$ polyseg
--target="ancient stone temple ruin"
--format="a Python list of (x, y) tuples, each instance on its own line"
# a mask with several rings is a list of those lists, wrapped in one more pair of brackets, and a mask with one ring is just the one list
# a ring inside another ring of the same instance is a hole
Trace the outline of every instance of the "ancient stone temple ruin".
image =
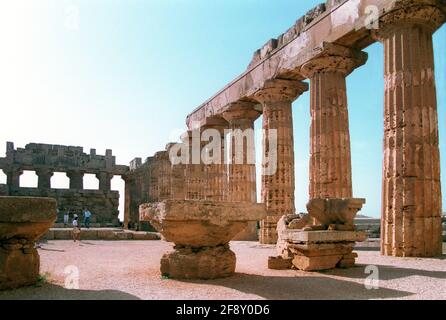
[[(94, 211), (97, 222), (117, 224), (118, 193), (110, 190), (110, 179), (117, 174), (125, 180), (124, 228), (143, 229), (151, 225), (175, 244), (174, 251), (167, 253), (161, 260), (161, 273), (177, 278), (213, 278), (231, 275), (235, 269), (235, 256), (228, 246), (231, 239), (259, 240), (261, 244), (277, 244), (278, 256), (270, 259), (270, 267), (310, 270), (352, 266), (355, 262), (354, 243), (363, 239), (365, 234), (355, 230), (353, 218), (365, 202), (352, 188), (352, 177), (349, 122), (349, 108), (362, 106), (348, 106), (347, 77), (368, 62), (368, 56), (363, 50), (375, 42), (381, 42), (384, 50), (384, 135), (382, 186), (381, 250), (384, 255), (401, 256), (434, 257), (442, 254), (441, 192), (438, 124), (432, 35), (446, 20), (446, 2), (442, 0), (328, 0), (301, 17), (291, 28), (256, 51), (248, 67), (242, 74), (189, 114), (186, 119), (187, 128), (177, 143), (171, 143), (144, 161), (137, 157), (127, 166), (117, 165), (110, 149), (101, 157), (92, 149), (88, 155), (81, 148), (38, 144), (31, 144), (16, 150), (11, 142), (7, 144), (7, 156), (0, 159), (0, 168), (7, 174), (7, 185), (0, 185), (0, 195), (52, 197), (56, 199), (59, 206), (77, 210), (87, 207)], [(304, 94), (310, 94), (310, 150), (294, 150), (292, 103)], [(255, 155), (254, 122), (261, 117), (263, 132), (261, 198), (257, 199)], [(308, 215), (296, 216), (294, 195), (296, 183), (308, 185)], [(295, 177), (295, 154), (310, 152), (309, 182)], [(71, 181), (69, 190), (52, 190), (50, 180), (53, 172), (66, 172)], [(20, 188), (19, 178), (23, 170), (34, 170), (39, 177), (38, 188)], [(82, 178), (85, 172), (95, 174), (99, 180), (99, 191), (83, 190)]]
[[(294, 185), (307, 182), (294, 180), (294, 154), (292, 112), (292, 102), (309, 89), (311, 98), (310, 157), (309, 199), (340, 199), (353, 197), (346, 81), (348, 75), (367, 62), (367, 54), (361, 50), (378, 41), (384, 46), (384, 155), (382, 183), (382, 254), (398, 256), (437, 256), (442, 254), (440, 167), (437, 110), (432, 35), (446, 20), (446, 3), (441, 0), (409, 0), (389, 1), (367, 0), (330, 0), (305, 14), (285, 33), (269, 41), (256, 52), (247, 70), (186, 117), (189, 131), (211, 129), (249, 130), (257, 118), (263, 116), (264, 142), (263, 151), (265, 160), (270, 157), (269, 131), (275, 130), (277, 134), (277, 169), (274, 174), (262, 174), (261, 201), (265, 204), (268, 216), (260, 222), (260, 243), (276, 243), (278, 237), (276, 229), (278, 220), (284, 215), (294, 214)], [(255, 202), (255, 177), (252, 164), (244, 162), (221, 167), (204, 165), (185, 174), (185, 180), (202, 186), (194, 195), (196, 199), (208, 199), (207, 185), (213, 185), (213, 191), (231, 201)], [(196, 177), (197, 172), (205, 173), (205, 178)], [(216, 174), (224, 179), (214, 179)], [(302, 81), (308, 79), (309, 85)]]
[[(0, 195), (7, 196), (38, 197), (47, 197), (56, 199), (58, 206), (61, 210), (56, 222), (63, 222), (63, 214), (67, 209), (72, 213), (80, 213), (85, 207), (94, 213), (91, 221), (104, 226), (111, 225), (115, 226), (119, 225), (118, 214), (119, 192), (111, 190), (111, 180), (115, 175), (122, 176), (128, 171), (128, 167), (123, 165), (116, 165), (112, 150), (106, 150), (105, 156), (96, 154), (96, 149), (91, 149), (89, 154), (83, 152), (83, 147), (78, 147), (30, 143), (23, 148), (15, 149), (13, 143), (7, 142), (6, 158), (0, 158), (0, 168), (7, 175), (7, 185), (0, 185)], [(38, 188), (26, 188), (20, 187), (20, 176), (26, 170), (35, 171), (38, 177)], [(51, 189), (51, 178), (55, 172), (65, 173), (69, 179), (69, 189)], [(94, 174), (99, 181), (99, 190), (85, 190), (83, 184), (83, 174)]]

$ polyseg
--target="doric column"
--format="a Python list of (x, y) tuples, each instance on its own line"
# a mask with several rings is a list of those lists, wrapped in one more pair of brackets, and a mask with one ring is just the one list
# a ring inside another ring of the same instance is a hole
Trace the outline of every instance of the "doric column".
[[(304, 92), (308, 90), (308, 84), (299, 81), (283, 80), (276, 79), (266, 82), (264, 88), (259, 91), (255, 94), (255, 99), (261, 103), (263, 108), (263, 133), (262, 190), (261, 194), (263, 203), (265, 203), (267, 209), (268, 217), (261, 222), (260, 239), (260, 243), (269, 244), (275, 244), (277, 241), (277, 223), (281, 216), (285, 214), (292, 214), (295, 212), (294, 193), (295, 188), (294, 165), (294, 144), (293, 133), (292, 102)], [(277, 141), (270, 141), (270, 139), (275, 139), (276, 136)]]
[(71, 170), (66, 172), (67, 177), (71, 180), (70, 181), (69, 185), (70, 189), (74, 189), (81, 190), (83, 189), (83, 180), (84, 172), (83, 172), (79, 170)]
[(12, 195), (11, 192), (16, 190), (20, 188), (20, 177), (23, 173), (23, 170), (15, 168), (8, 170), (3, 170), (5, 173), (7, 177), (7, 184), (9, 189), (10, 195)]
[(225, 201), (228, 195), (227, 170), (227, 159), (225, 145), (225, 130), (229, 128), (229, 123), (221, 118), (207, 118), (205, 123), (201, 128), (201, 135), (203, 140), (211, 140), (209, 141), (204, 141), (202, 152), (208, 156), (203, 159), (205, 161), (206, 178), (205, 200)]
[(170, 198), (171, 192), (171, 164), (169, 160), (169, 155), (167, 151), (158, 151), (154, 156), (154, 164), (156, 172), (157, 179), (158, 195), (158, 201), (162, 201)]
[(129, 229), (129, 223), (131, 223), (130, 219), (131, 209), (131, 200), (132, 202), (131, 195), (131, 184), (133, 180), (131, 179), (129, 175), (123, 175), (122, 178), (124, 180), (125, 184), (124, 207), (124, 227), (125, 229)]
[(205, 200), (206, 178), (206, 169), (205, 165), (201, 162), (201, 147), (200, 130), (198, 129), (188, 131), (182, 135), (181, 139), (185, 142), (189, 149), (189, 162), (186, 166), (185, 172), (186, 190), (186, 200)]
[(111, 181), (114, 175), (107, 172), (98, 172), (100, 173), (96, 173), (96, 177), (99, 181), (99, 190), (106, 192), (109, 192), (111, 189)]
[(46, 190), (51, 189), (51, 178), (53, 175), (53, 171), (47, 168), (41, 168), (35, 170), (36, 174), (38, 177), (38, 189), (42, 190)]
[(240, 101), (229, 106), (228, 110), (223, 113), (223, 118), (229, 122), (230, 130), (230, 149), (231, 159), (229, 167), (229, 200), (233, 202), (256, 202), (256, 180), (255, 159), (254, 122), (261, 113), (254, 109), (254, 103)]
[(394, 11), (390, 12), (380, 20), (380, 27), (374, 34), (377, 39), (383, 43), (385, 56), (384, 149), (382, 207), (381, 250), (383, 255), (432, 257), (442, 255), (442, 246), (440, 162), (436, 92), (434, 74), (434, 59), (432, 37), (433, 32), (446, 20), (443, 12), (433, 5), (431, 1), (399, 1)]
[(346, 76), (356, 68), (364, 64), (367, 59), (367, 54), (362, 52), (338, 46), (331, 46), (322, 54), (303, 65), (301, 73), (310, 79), (311, 108), (310, 158), (310, 176), (309, 193), (310, 199), (319, 198), (352, 198), (352, 178), (350, 144), (349, 124), (346, 88)]
[[(260, 112), (254, 109), (255, 103), (251, 102), (239, 101), (228, 106), (227, 111), (223, 113), (223, 118), (228, 121), (230, 130), (229, 139), (229, 155), (231, 158), (227, 167), (228, 173), (227, 188), (228, 192), (227, 197), (227, 201), (234, 202), (248, 202), (257, 203), (256, 184), (255, 149), (254, 132), (254, 121), (259, 117)], [(254, 241), (258, 239), (256, 222), (250, 222), (246, 228), (234, 238), (234, 240), (245, 241)]]
[[(183, 142), (179, 144), (170, 144), (166, 149), (169, 155), (171, 162), (171, 199), (178, 200), (186, 200), (186, 172), (188, 156), (184, 153), (188, 151), (186, 146)], [(174, 146), (176, 154), (172, 151)], [(172, 157), (176, 157), (176, 159), (172, 159)]]

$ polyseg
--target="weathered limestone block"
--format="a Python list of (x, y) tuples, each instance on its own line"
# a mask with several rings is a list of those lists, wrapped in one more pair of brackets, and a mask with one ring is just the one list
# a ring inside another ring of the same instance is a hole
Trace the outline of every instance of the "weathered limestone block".
[[(364, 241), (367, 233), (355, 231), (350, 225), (365, 201), (364, 199), (313, 199), (308, 203), (309, 215), (293, 215), (283, 216), (277, 224), (278, 238), (276, 249), (278, 256), (269, 258), (268, 266), (273, 269), (278, 269), (286, 267), (288, 261), (292, 261), (290, 268), (295, 268), (306, 271), (313, 271), (329, 269), (338, 267), (343, 268), (354, 266), (356, 255), (353, 251), (354, 247), (356, 241)], [(313, 230), (314, 226), (310, 228), (304, 227), (306, 223), (310, 222), (316, 218), (320, 219), (324, 225), (320, 225), (321, 230)], [(331, 226), (340, 226), (346, 229), (341, 231)], [(295, 228), (289, 228), (292, 227), (300, 227), (299, 229)]]
[(229, 250), (229, 241), (247, 226), (248, 221), (255, 221), (260, 220), (266, 216), (266, 211), (262, 204), (242, 202), (224, 202), (181, 200), (166, 200), (160, 203), (144, 204), (140, 206), (140, 220), (150, 222), (163, 236), (165, 240), (175, 243), (175, 251), (164, 256), (161, 262), (161, 271), (163, 275), (174, 278), (183, 279), (210, 279), (229, 276), (235, 271), (235, 255)]
[(333, 255), (319, 256), (309, 257), (302, 255), (295, 255), (292, 261), (293, 266), (298, 269), (304, 271), (315, 271), (326, 270), (335, 268), (342, 258), (342, 255)]
[(350, 198), (348, 199), (311, 199), (307, 205), (307, 208), (310, 216), (314, 218), (327, 229), (330, 225), (333, 230), (342, 229), (341, 231), (355, 230), (354, 219), (359, 211), (365, 203), (365, 199), (358, 199)]
[(284, 270), (291, 269), (292, 267), (292, 259), (280, 257), (281, 256), (276, 257), (272, 256), (268, 258), (268, 267), (269, 269), (278, 270)]
[(0, 290), (9, 289), (31, 284), (36, 283), (39, 275), (39, 270), (40, 262), (38, 253), (34, 247), (35, 241), (41, 237), (50, 227), (56, 219), (56, 203), (55, 199), (41, 198), (9, 197), (0, 197)]
[(175, 248), (175, 251), (171, 253), (166, 253), (161, 260), (161, 274), (171, 278), (194, 279), (209, 279), (222, 278), (230, 276), (234, 273), (236, 264), (236, 255), (229, 249), (229, 245), (224, 246), (206, 247), (196, 249), (189, 247), (183, 247)]

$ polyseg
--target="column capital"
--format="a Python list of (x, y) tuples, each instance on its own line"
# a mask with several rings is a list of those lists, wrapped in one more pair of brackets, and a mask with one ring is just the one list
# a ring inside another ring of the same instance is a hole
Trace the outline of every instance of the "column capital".
[(205, 119), (200, 129), (202, 130), (211, 129), (215, 129), (221, 131), (222, 131), (225, 129), (229, 128), (229, 122), (224, 119), (220, 117), (209, 117)]
[(304, 92), (308, 91), (308, 85), (307, 83), (295, 80), (274, 79), (265, 81), (264, 86), (254, 94), (254, 98), (262, 104), (268, 103), (281, 102), (292, 102)]
[(224, 119), (231, 124), (236, 124), (240, 122), (252, 122), (260, 116), (260, 112), (254, 108), (256, 104), (254, 102), (246, 101), (238, 101), (228, 105), (222, 115), (223, 119)]
[(38, 176), (41, 175), (53, 176), (54, 172), (52, 169), (48, 168), (37, 168), (36, 167), (35, 172)]
[(321, 47), (321, 52), (301, 66), (300, 73), (307, 78), (312, 78), (317, 73), (339, 72), (345, 76), (349, 75), (353, 70), (365, 64), (368, 58), (368, 54), (362, 51), (337, 45), (324, 43)]
[(437, 0), (400, 0), (394, 3), (396, 4), (390, 10), (379, 19), (379, 29), (372, 30), (372, 37), (378, 41), (382, 41), (387, 38), (398, 28), (409, 26), (418, 25), (424, 27), (433, 32), (441, 26), (446, 20), (446, 12), (439, 7)]

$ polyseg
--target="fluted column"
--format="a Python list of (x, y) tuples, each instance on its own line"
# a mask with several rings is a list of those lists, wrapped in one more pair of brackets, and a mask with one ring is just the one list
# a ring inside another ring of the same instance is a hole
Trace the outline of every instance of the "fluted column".
[(106, 192), (109, 192), (111, 189), (111, 181), (113, 177), (113, 175), (107, 172), (100, 172), (96, 174), (96, 178), (99, 180), (99, 190)]
[(227, 111), (223, 113), (224, 119), (229, 122), (231, 134), (230, 135), (230, 141), (231, 163), (229, 166), (229, 200), (235, 202), (256, 202), (256, 173), (255, 166), (254, 133), (254, 120), (258, 118), (260, 113), (253, 108), (253, 103), (249, 102), (238, 102), (231, 105)]
[(70, 180), (69, 187), (71, 189), (83, 190), (83, 180), (84, 172), (77, 170), (73, 170), (71, 171), (67, 171), (66, 175), (67, 175)]
[(227, 130), (229, 126), (228, 122), (221, 118), (208, 118), (205, 123), (201, 128), (201, 133), (202, 139), (208, 138), (212, 141), (204, 141), (202, 152), (208, 156), (204, 159), (206, 162), (205, 168), (206, 174), (206, 179), (205, 196), (206, 200), (223, 201), (227, 200), (228, 193), (227, 172), (227, 164), (225, 144), (225, 130)]
[(182, 135), (181, 140), (187, 142), (189, 150), (189, 162), (186, 167), (185, 171), (186, 189), (186, 200), (205, 200), (206, 178), (206, 169), (205, 165), (201, 162), (201, 146), (202, 148), (200, 133), (200, 129), (195, 129), (188, 131)]
[[(230, 105), (227, 111), (223, 113), (223, 118), (229, 122), (230, 132), (229, 154), (231, 158), (230, 164), (227, 166), (228, 170), (228, 201), (237, 202), (248, 202), (257, 203), (256, 184), (255, 149), (254, 132), (254, 121), (259, 117), (260, 112), (254, 109), (255, 103), (240, 101)], [(258, 239), (257, 230), (257, 222), (250, 222), (246, 228), (234, 238), (234, 240), (245, 241), (254, 241)]]
[[(261, 226), (259, 238), (260, 243), (267, 244), (275, 244), (277, 241), (277, 222), (284, 214), (292, 214), (295, 212), (294, 193), (295, 188), (294, 165), (294, 144), (292, 110), (292, 102), (304, 92), (308, 90), (308, 84), (299, 81), (283, 80), (276, 79), (267, 82), (263, 88), (255, 94), (255, 99), (262, 104), (263, 112), (263, 145), (262, 178), (262, 189), (261, 191), (262, 201), (266, 206), (268, 215), (266, 219), (261, 222)], [(275, 137), (277, 141), (269, 141)]]
[(346, 76), (356, 68), (364, 64), (368, 54), (342, 47), (342, 51), (336, 47), (335, 53), (328, 50), (320, 56), (303, 65), (301, 73), (310, 79), (310, 92), (311, 96), (310, 107), (311, 112), (310, 155), (310, 176), (309, 193), (310, 199), (319, 198), (352, 198), (352, 178), (350, 140), (346, 86)]
[(397, 9), (381, 19), (380, 29), (374, 33), (375, 37), (383, 43), (385, 59), (384, 145), (381, 247), (381, 251), (383, 255), (432, 257), (442, 255), (442, 245), (440, 164), (437, 107), (434, 73), (434, 60), (432, 34), (445, 20), (444, 14), (434, 6), (420, 3), (416, 4), (410, 1), (400, 1), (397, 5)]
[(131, 211), (131, 200), (132, 202), (131, 193), (131, 183), (134, 181), (129, 177), (131, 176), (122, 176), (122, 180), (123, 179), (125, 183), (124, 208), (124, 227), (125, 229), (129, 229), (129, 223), (131, 223), (130, 217)]
[[(172, 144), (166, 149), (169, 153), (170, 158), (171, 162), (171, 199), (178, 200), (186, 200), (186, 170), (187, 166), (188, 156), (182, 153), (188, 151), (185, 142), (178, 144)], [(173, 154), (172, 148), (175, 147), (177, 152)], [(172, 157), (176, 157), (178, 159), (172, 159)], [(183, 157), (183, 161), (180, 161), (181, 157)]]
[(169, 155), (167, 151), (159, 151), (154, 156), (154, 165), (157, 171), (158, 201), (163, 201), (170, 198), (171, 194), (171, 164), (169, 159)]

